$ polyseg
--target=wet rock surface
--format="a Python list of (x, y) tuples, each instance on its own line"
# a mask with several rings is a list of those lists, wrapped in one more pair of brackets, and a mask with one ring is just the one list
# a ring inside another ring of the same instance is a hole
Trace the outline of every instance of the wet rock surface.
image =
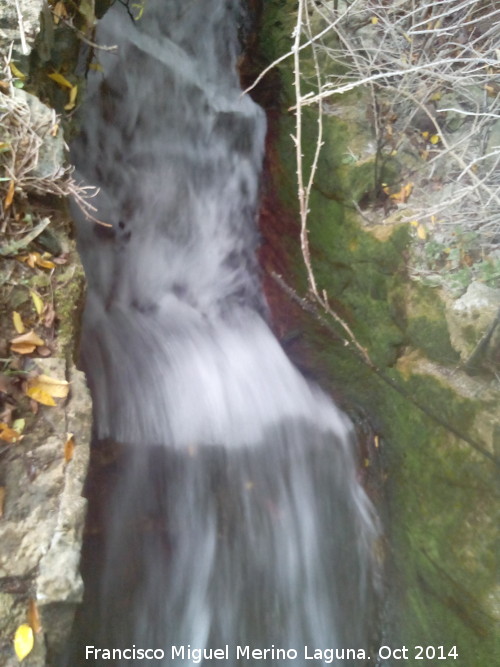
[[(40, 626), (35, 634), (35, 647), (23, 664), (34, 666), (50, 664), (50, 655), (68, 637), (76, 605), (81, 599), (83, 591), (79, 568), (82, 535), (86, 506), (82, 493), (88, 464), (91, 423), (91, 405), (83, 375), (72, 366), (66, 369), (66, 361), (59, 359), (38, 359), (35, 364), (44, 373), (63, 380), (67, 375), (71, 385), (71, 395), (64, 405), (40, 409), (31, 428), (21, 441), (2, 447), (0, 472), (5, 493), (3, 515), (0, 521), (0, 541), (2, 548), (0, 559), (0, 600), (2, 621), (0, 636), (0, 665), (18, 665), (12, 642), (16, 627), (30, 620), (30, 606), (38, 609)], [(69, 454), (67, 446), (69, 434), (73, 434), (74, 448)]]

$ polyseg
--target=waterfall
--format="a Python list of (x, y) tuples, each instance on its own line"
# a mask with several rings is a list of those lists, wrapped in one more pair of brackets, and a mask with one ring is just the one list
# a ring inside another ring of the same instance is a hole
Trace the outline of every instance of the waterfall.
[[(353, 432), (349, 420), (319, 388), (305, 380), (289, 361), (268, 327), (256, 259), (259, 239), (255, 222), (266, 125), (263, 110), (241, 92), (237, 73), (238, 29), (246, 19), (239, 0), (149, 0), (135, 4), (115, 3), (99, 23), (95, 40), (105, 48), (94, 51), (81, 118), (81, 132), (70, 149), (79, 180), (99, 187), (96, 216), (109, 226), (91, 223), (74, 207), (80, 251), (88, 283), (81, 341), (81, 359), (93, 397), (96, 447), (118, 442), (124, 451), (106, 509), (106, 537), (92, 606), (93, 630), (83, 634), (93, 664), (227, 664), (306, 665), (328, 663), (328, 651), (345, 648), (358, 651), (341, 664), (364, 665), (362, 650), (369, 656), (373, 609), (373, 545), (377, 532), (373, 511), (356, 477)], [(82, 646), (70, 664), (86, 664)]]

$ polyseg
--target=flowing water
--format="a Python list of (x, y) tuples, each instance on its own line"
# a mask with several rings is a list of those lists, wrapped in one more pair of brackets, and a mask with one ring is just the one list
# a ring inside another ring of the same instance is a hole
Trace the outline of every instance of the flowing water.
[[(80, 351), (93, 397), (96, 442), (121, 442), (127, 452), (106, 511), (106, 536), (92, 609), (93, 624), (83, 643), (106, 650), (121, 649), (112, 660), (93, 652), (88, 656), (93, 664), (193, 664), (205, 657), (205, 664), (220, 664), (311, 665), (322, 661), (306, 659), (304, 651), (349, 648), (369, 652), (373, 607), (372, 549), (377, 529), (370, 506), (356, 478), (351, 423), (317, 387), (307, 382), (290, 363), (267, 325), (255, 254), (258, 241), (255, 219), (266, 125), (263, 111), (247, 96), (241, 96), (236, 66), (239, 53), (238, 31), (246, 20), (238, 0), (147, 0), (142, 10), (116, 3), (99, 23), (96, 39), (102, 46), (118, 45), (118, 51), (97, 50), (98, 66), (90, 68), (81, 132), (71, 151), (80, 179), (99, 186), (96, 216), (113, 227), (94, 225), (75, 210), (80, 251), (89, 283)], [(87, 664), (80, 646), (70, 665)], [(140, 650), (157, 649), (156, 659), (143, 659)], [(343, 665), (364, 665), (360, 656), (342, 661)], [(261, 661), (257, 650), (269, 649)]]

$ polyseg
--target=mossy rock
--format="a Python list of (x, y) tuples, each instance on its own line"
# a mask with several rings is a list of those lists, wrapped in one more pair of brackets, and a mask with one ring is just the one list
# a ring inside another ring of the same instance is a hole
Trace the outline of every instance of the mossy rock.
[[(353, 344), (345, 344), (345, 333), (332, 319), (325, 329), (305, 316), (301, 322), (308, 362), (341, 400), (366, 416), (379, 437), (384, 474), (381, 483), (386, 500), (381, 506), (389, 541), (387, 560), (391, 592), (385, 634), (390, 645), (457, 646), (456, 665), (486, 667), (500, 661), (495, 625), (500, 621), (499, 589), (495, 579), (495, 545), (498, 521), (498, 469), (492, 458), (495, 454), (494, 414), (490, 392), (460, 391), (457, 381), (459, 356), (448, 331), (445, 305), (440, 291), (411, 281), (407, 267), (411, 233), (409, 227), (396, 219), (372, 226), (360, 217), (352, 205), (376, 187), (368, 149), (351, 147), (364, 140), (352, 112), (351, 100), (344, 96), (348, 109), (342, 114), (343, 99), (335, 99), (335, 115), (328, 116), (325, 125), (324, 146), (310, 200), (309, 237), (312, 264), (319, 290), (326, 290), (333, 309), (353, 331), (359, 343), (367, 349), (376, 371), (361, 360)], [(298, 210), (295, 173), (294, 119), (288, 108), (293, 104), (291, 61), (279, 65), (282, 87), (278, 97), (284, 103), (274, 147), (280, 160), (270, 176), (288, 215)], [(288, 50), (295, 21), (296, 2), (270, 0), (263, 3), (263, 52), (272, 60)], [(301, 296), (307, 292), (306, 273), (298, 244), (298, 222), (295, 238), (283, 238), (294, 287)], [(306, 175), (316, 146), (317, 114), (311, 107), (303, 111), (304, 160)], [(388, 178), (397, 180), (397, 161), (388, 161)], [(361, 92), (357, 97), (358, 104), (364, 104)], [(488, 430), (478, 427), (488, 420)], [(423, 369), (416, 359), (425, 360)]]

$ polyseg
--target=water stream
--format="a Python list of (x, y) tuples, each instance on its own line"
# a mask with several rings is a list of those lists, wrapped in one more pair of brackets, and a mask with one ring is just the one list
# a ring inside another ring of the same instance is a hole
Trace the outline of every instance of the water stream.
[[(305, 652), (350, 649), (369, 651), (373, 617), (373, 544), (377, 531), (371, 506), (357, 480), (351, 423), (319, 389), (305, 380), (289, 361), (268, 327), (255, 254), (259, 239), (255, 222), (266, 124), (264, 113), (248, 96), (241, 96), (236, 66), (239, 54), (238, 31), (245, 19), (239, 0), (147, 0), (137, 21), (125, 5), (117, 2), (99, 23), (96, 39), (102, 46), (118, 45), (117, 52), (99, 50), (89, 74), (81, 134), (71, 147), (79, 178), (98, 186), (97, 216), (113, 227), (92, 224), (75, 209), (80, 252), (89, 281), (80, 352), (93, 397), (96, 442), (120, 442), (126, 451), (106, 512), (106, 537), (96, 578), (92, 631), (83, 632), (86, 644), (94, 647), (86, 660), (81, 645), (69, 663), (191, 665), (203, 660), (205, 665), (312, 665), (332, 662), (324, 652), (323, 660), (307, 658)], [(343, 665), (363, 665), (363, 657), (344, 654)], [(251, 651), (269, 649), (265, 656)]]

